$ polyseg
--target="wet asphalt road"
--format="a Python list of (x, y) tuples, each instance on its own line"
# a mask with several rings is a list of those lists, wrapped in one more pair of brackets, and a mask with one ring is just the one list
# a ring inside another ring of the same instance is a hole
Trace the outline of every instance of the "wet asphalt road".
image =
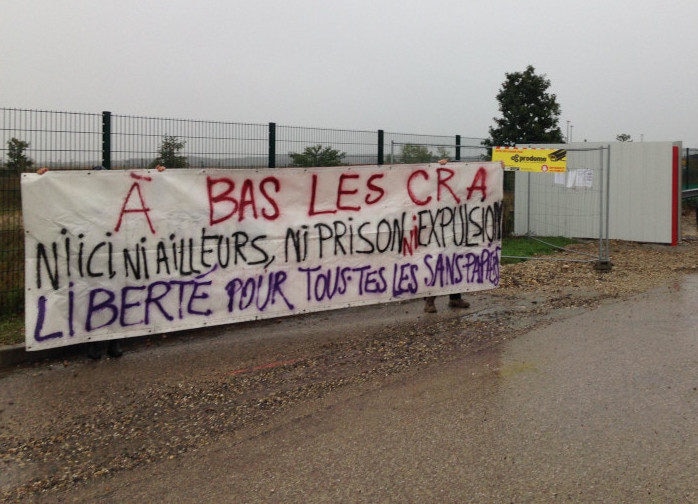
[(347, 389), (312, 403), (297, 407), (280, 422), (257, 426), (221, 438), (218, 443), (180, 457), (93, 481), (41, 502), (557, 502), (698, 503), (698, 276), (692, 276), (677, 284), (568, 318), (458, 361), (389, 379), (378, 387)]

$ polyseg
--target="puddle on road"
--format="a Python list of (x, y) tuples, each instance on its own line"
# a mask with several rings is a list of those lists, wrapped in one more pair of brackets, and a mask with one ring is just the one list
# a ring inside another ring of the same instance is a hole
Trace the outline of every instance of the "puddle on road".
[[(575, 353), (576, 345), (583, 345), (578, 348), (580, 352), (585, 344), (584, 328), (580, 326), (571, 331), (568, 326), (566, 336), (557, 341), (550, 337), (540, 341), (523, 336), (491, 350), (492, 355), (488, 367), (491, 379), (495, 381), (508, 381), (513, 378), (528, 375), (532, 376), (546, 373), (546, 367), (556, 360), (553, 356), (562, 348), (566, 348), (570, 355)], [(667, 306), (665, 311), (661, 309), (647, 320), (643, 320), (641, 307), (639, 316), (633, 301), (628, 301), (628, 329), (631, 333), (639, 329), (632, 329), (631, 324), (640, 324), (649, 331), (656, 324), (688, 344), (698, 336), (698, 275), (687, 275), (680, 281), (644, 294)], [(464, 315), (462, 319), (475, 320), (505, 320), (506, 325), (512, 330), (531, 329), (545, 321), (552, 322), (568, 320), (572, 317), (589, 312), (588, 308), (580, 307), (567, 307), (550, 309), (547, 314), (535, 313), (536, 304), (549, 302), (544, 299), (521, 299), (514, 307), (504, 301), (490, 306), (482, 310)], [(612, 303), (619, 309), (623, 304)], [(617, 319), (624, 319), (623, 315), (617, 315)], [(689, 341), (684, 340), (687, 334)]]

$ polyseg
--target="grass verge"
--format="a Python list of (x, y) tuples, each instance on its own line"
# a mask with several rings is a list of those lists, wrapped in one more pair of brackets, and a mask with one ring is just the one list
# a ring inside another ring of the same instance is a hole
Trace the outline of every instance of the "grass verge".
[(533, 238), (525, 237), (505, 237), (502, 241), (502, 256), (511, 256), (502, 258), (502, 264), (511, 264), (524, 261), (522, 258), (550, 254), (556, 252), (559, 248), (576, 242), (575, 240), (563, 237), (541, 237)]
[(15, 315), (13, 316), (7, 315), (0, 318), (0, 345), (9, 345), (21, 343), (24, 341), (24, 319), (22, 315)]

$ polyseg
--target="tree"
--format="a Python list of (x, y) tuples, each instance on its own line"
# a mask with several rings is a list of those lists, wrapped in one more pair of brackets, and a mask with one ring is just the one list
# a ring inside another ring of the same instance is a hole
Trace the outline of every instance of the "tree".
[(7, 169), (11, 170), (17, 173), (20, 173), (29, 170), (33, 164), (33, 161), (27, 157), (24, 153), (30, 144), (13, 137), (12, 139), (7, 142), (8, 149), (7, 156), (8, 160), (6, 164)]
[(632, 142), (632, 138), (631, 135), (625, 133), (621, 133), (616, 136), (616, 140), (619, 142)]
[(507, 73), (506, 78), (496, 97), (503, 118), (493, 118), (497, 126), (489, 128), (490, 138), (485, 140), (483, 144), (489, 146), (511, 146), (516, 144), (537, 143), (563, 143), (563, 136), (559, 124), (560, 108), (555, 95), (547, 92), (551, 82), (543, 75), (536, 75), (534, 67), (529, 65), (524, 72)]
[(185, 168), (189, 166), (186, 156), (179, 155), (179, 153), (184, 147), (186, 142), (174, 136), (165, 135), (158, 151), (159, 156), (149, 165), (153, 168), (158, 165), (164, 166), (167, 168)]
[(425, 146), (407, 143), (403, 146), (400, 162), (408, 164), (417, 163), (424, 163), (432, 161), (434, 157), (433, 153)]
[(303, 153), (289, 153), (293, 166), (300, 167), (338, 166), (342, 164), (342, 159), (346, 156), (346, 152), (341, 152), (329, 146), (323, 148), (322, 144), (316, 144), (318, 145), (306, 147)]
[(448, 149), (442, 146), (438, 146), (440, 147), (437, 147), (437, 153), (436, 157), (438, 161), (439, 160), (445, 159), (450, 160), (451, 158), (450, 151), (449, 153)]

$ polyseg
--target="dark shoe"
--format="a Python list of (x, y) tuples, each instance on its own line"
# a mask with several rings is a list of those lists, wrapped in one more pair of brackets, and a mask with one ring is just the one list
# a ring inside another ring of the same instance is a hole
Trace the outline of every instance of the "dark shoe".
[(427, 313), (436, 313), (437, 309), (435, 305), (435, 298), (433, 297), (426, 297), (425, 300), (425, 304), (424, 311)]
[(115, 358), (121, 357), (123, 355), (123, 351), (121, 348), (119, 341), (109, 341), (107, 349), (107, 353), (110, 357)]
[(103, 346), (101, 342), (91, 342), (87, 344), (87, 355), (90, 359), (97, 360), (101, 359), (103, 351)]
[(461, 308), (466, 309), (470, 307), (470, 303), (462, 299), (450, 299), (449, 302), (448, 306), (452, 308)]

